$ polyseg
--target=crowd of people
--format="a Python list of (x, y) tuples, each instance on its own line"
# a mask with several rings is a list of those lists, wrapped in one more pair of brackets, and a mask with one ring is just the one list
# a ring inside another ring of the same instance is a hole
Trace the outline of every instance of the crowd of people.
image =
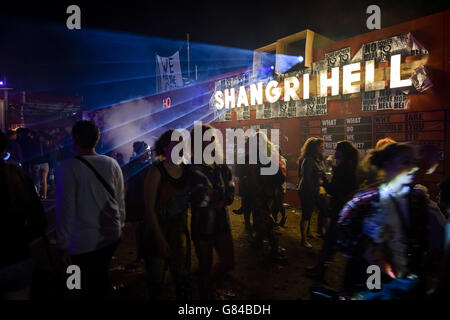
[(73, 156), (71, 145), (71, 135), (64, 128), (56, 127), (49, 130), (43, 130), (35, 131), (28, 128), (19, 128), (14, 131), (9, 129), (6, 133), (8, 144), (6, 151), (7, 163), (14, 164), (21, 166), (25, 172), (33, 181), (39, 197), (46, 200), (50, 190), (53, 194), (55, 190), (55, 180), (58, 164), (59, 163)]
[[(148, 292), (151, 299), (158, 300), (164, 287), (165, 272), (169, 269), (174, 280), (177, 300), (192, 300), (191, 247), (195, 250), (198, 263), (198, 286), (200, 299), (215, 299), (236, 262), (227, 207), (235, 201), (235, 184), (230, 168), (222, 162), (208, 164), (202, 159), (188, 163), (172, 161), (172, 151), (178, 142), (171, 139), (173, 130), (165, 131), (151, 148), (143, 141), (134, 142), (132, 160), (122, 168), (117, 159), (96, 153), (96, 146), (100, 138), (100, 130), (92, 121), (78, 121), (72, 129), (73, 155), (54, 167), (58, 160), (40, 157), (59, 140), (50, 143), (44, 136), (30, 133), (0, 135), (0, 179), (4, 208), (0, 245), (7, 256), (0, 266), (0, 294), (9, 299), (29, 297), (32, 267), (27, 245), (31, 239), (44, 235), (46, 226), (45, 216), (39, 199), (46, 196), (46, 182), (40, 188), (35, 182), (45, 180), (50, 168), (56, 172), (56, 245), (61, 268), (74, 264), (82, 269), (80, 297), (101, 299), (109, 297), (110, 289), (108, 266), (119, 243), (126, 222), (132, 225), (137, 260), (145, 263)], [(309, 226), (313, 212), (318, 209), (317, 234), (324, 239), (315, 265), (305, 269), (306, 275), (322, 282), (327, 267), (339, 250), (347, 259), (341, 290), (337, 295), (346, 299), (406, 299), (444, 296), (448, 294), (449, 244), (445, 242), (445, 230), (450, 209), (450, 179), (441, 182), (439, 204), (431, 201), (426, 188), (418, 183), (418, 178), (435, 170), (439, 160), (432, 148), (425, 149), (383, 138), (363, 159), (359, 159), (359, 152), (349, 140), (337, 143), (334, 156), (325, 159), (323, 138), (310, 137), (302, 146), (298, 160), (298, 190), (302, 214), (299, 230), (299, 246), (311, 249)], [(279, 245), (279, 233), (274, 231), (286, 223), (287, 217), (283, 202), (286, 191), (286, 160), (279, 149), (263, 133), (257, 133), (257, 149), (253, 151), (247, 138), (244, 155), (245, 164), (236, 165), (242, 207), (233, 213), (243, 216), (246, 231), (256, 250), (273, 264), (288, 264), (288, 252)], [(367, 268), (370, 264), (381, 267), (383, 288), (375, 291), (367, 291)], [(270, 165), (260, 160), (259, 148), (267, 148), (267, 155), (280, 164), (274, 175), (261, 175), (261, 169)], [(24, 170), (5, 158), (8, 153), (25, 163)], [(217, 144), (218, 138), (201, 145), (202, 154), (210, 144)], [(219, 145), (214, 152), (215, 160), (221, 157)], [(214, 128), (202, 124), (202, 133)], [(247, 161), (254, 156), (258, 159), (255, 164)], [(219, 260), (214, 264), (214, 250)], [(188, 226), (188, 209), (192, 217)]]

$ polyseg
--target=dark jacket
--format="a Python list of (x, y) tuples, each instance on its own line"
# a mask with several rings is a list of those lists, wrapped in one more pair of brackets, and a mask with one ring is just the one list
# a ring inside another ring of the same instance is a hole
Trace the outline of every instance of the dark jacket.
[(299, 192), (305, 194), (318, 195), (320, 188), (320, 180), (324, 175), (324, 166), (322, 161), (309, 157), (305, 157), (299, 164), (298, 170), (298, 174), (300, 179), (299, 188)]
[(0, 215), (1, 222), (0, 227), (0, 251), (2, 256), (0, 264), (0, 268), (9, 265), (25, 260), (29, 257), (28, 243), (34, 239), (43, 235), (47, 225), (46, 215), (42, 205), (36, 193), (33, 182), (24, 173), (21, 169), (16, 166), (0, 162), (0, 202), (1, 206)]
[(225, 165), (216, 165), (212, 166), (204, 165), (191, 165), (189, 168), (189, 179), (191, 187), (191, 212), (192, 216), (191, 223), (191, 231), (193, 239), (211, 239), (222, 236), (231, 232), (227, 208), (212, 208), (213, 204), (219, 201), (224, 201), (227, 206), (233, 203), (235, 188), (230, 169)]
[(352, 171), (345, 167), (341, 166), (337, 166), (334, 170), (332, 178), (330, 183), (327, 179), (324, 179), (324, 187), (327, 193), (331, 196), (330, 207), (334, 214), (338, 214), (339, 212), (348, 201), (351, 200), (358, 188), (356, 171)]

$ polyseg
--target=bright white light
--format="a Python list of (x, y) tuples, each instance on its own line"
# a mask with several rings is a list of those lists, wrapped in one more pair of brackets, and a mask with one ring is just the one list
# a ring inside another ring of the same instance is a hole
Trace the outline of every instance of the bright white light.
[(401, 80), (401, 74), (400, 70), (401, 66), (401, 56), (402, 55), (399, 54), (391, 56), (390, 75), (390, 88), (394, 88), (407, 87), (412, 85), (411, 79), (409, 79)]
[(299, 82), (298, 78), (294, 77), (289, 77), (284, 80), (284, 101), (287, 102), (291, 100), (291, 98), (294, 100), (299, 100), (299, 98), (296, 92), (299, 88)]
[(263, 83), (261, 82), (256, 83), (258, 84), (251, 84), (250, 87), (250, 91), (251, 103), (249, 103), (253, 106), (257, 104), (262, 104), (263, 102)]
[(309, 99), (309, 74), (303, 74), (303, 99)]
[(272, 70), (274, 70), (274, 66), (273, 65), (269, 68)]
[(374, 60), (368, 60), (370, 61), (366, 61), (365, 68), (365, 91), (372, 91), (383, 90), (385, 87), (385, 82), (383, 81), (376, 81), (374, 80), (375, 76), (375, 64)]
[(215, 106), (217, 110), (219, 110), (223, 109), (224, 105), (223, 95), (222, 91), (216, 91), (215, 94)]
[(360, 91), (360, 86), (359, 84), (355, 84), (353, 85), (352, 83), (361, 81), (360, 80), (360, 72), (356, 72), (360, 70), (360, 63), (356, 63), (352, 64), (346, 65), (343, 68), (343, 94), (348, 94), (355, 93)]
[(330, 95), (334, 96), (339, 94), (339, 69), (340, 68), (336, 67), (331, 69), (331, 78), (328, 79), (327, 70), (328, 69), (322, 70), (320, 72), (320, 96), (325, 97), (323, 96), (327, 96), (327, 90), (330, 85), (332, 88), (332, 94)]
[(271, 103), (274, 103), (279, 100), (279, 99), (281, 95), (281, 88), (278, 88), (278, 82), (274, 80), (272, 80), (267, 84), (266, 88), (265, 93), (267, 101)]
[(225, 89), (224, 93), (225, 103), (225, 107), (226, 109), (230, 109), (234, 108), (235, 104), (235, 89), (233, 88), (229, 89)]
[(298, 59), (298, 60), (301, 64), (304, 60), (303, 56), (299, 56)]
[(239, 90), (237, 105), (237, 108), (239, 108), (242, 106), (240, 105), (249, 106), (248, 99), (246, 92), (246, 90), (244, 86), (241, 86)]

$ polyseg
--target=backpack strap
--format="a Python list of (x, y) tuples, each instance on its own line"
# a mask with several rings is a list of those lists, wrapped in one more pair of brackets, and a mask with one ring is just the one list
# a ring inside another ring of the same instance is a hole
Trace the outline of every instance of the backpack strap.
[(91, 169), (97, 178), (102, 184), (106, 190), (111, 196), (114, 200), (115, 198), (115, 194), (113, 189), (106, 181), (98, 172), (92, 164), (81, 156), (76, 156), (75, 158), (82, 162), (84, 164), (90, 169)]

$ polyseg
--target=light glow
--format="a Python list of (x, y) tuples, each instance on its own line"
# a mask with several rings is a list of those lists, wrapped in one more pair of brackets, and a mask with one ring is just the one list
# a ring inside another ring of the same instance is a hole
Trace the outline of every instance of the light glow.
[(356, 72), (356, 71), (360, 71), (360, 62), (352, 64), (346, 65), (343, 68), (343, 94), (350, 94), (360, 92), (360, 86), (361, 85), (357, 84), (352, 85), (353, 82), (359, 82), (360, 80), (360, 72)]

